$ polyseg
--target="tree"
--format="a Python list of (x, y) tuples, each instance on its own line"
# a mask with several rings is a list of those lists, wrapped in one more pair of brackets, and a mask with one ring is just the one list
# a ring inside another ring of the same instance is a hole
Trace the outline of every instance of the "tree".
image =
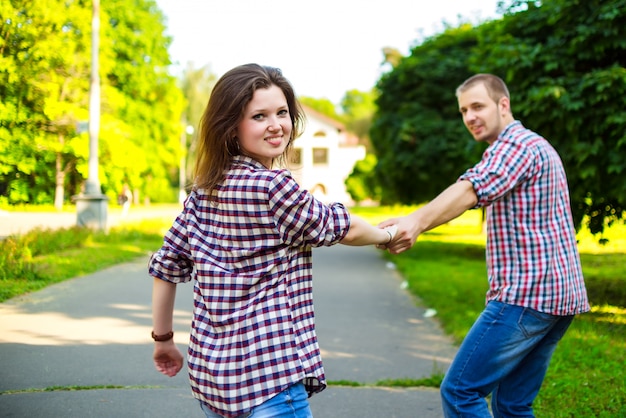
[(338, 114), (336, 105), (332, 103), (329, 99), (325, 98), (321, 99), (303, 96), (298, 98), (301, 103), (322, 114), (342, 123), (344, 122), (343, 115)]
[(358, 161), (355, 165), (354, 169), (346, 180), (346, 190), (354, 201), (358, 203), (370, 199), (373, 201), (380, 201), (382, 195), (380, 185), (374, 171), (377, 161), (375, 155), (372, 153), (368, 153), (363, 160)]
[[(552, 0), (537, 7), (535, 1), (526, 2), (526, 11), (508, 14), (501, 20), (482, 28), (479, 45), (471, 61), (473, 71), (491, 71), (501, 75), (512, 88), (513, 106), (518, 118), (528, 121), (536, 131), (545, 136), (561, 154), (569, 179), (574, 219), (578, 227), (584, 221), (592, 234), (602, 233), (604, 227), (624, 217), (626, 202), (626, 109), (623, 104), (626, 90), (626, 0), (596, 0), (582, 1)], [(493, 46), (487, 54), (486, 45)]]
[(346, 129), (355, 134), (366, 147), (369, 151), (371, 148), (369, 136), (369, 132), (371, 127), (372, 119), (376, 109), (376, 91), (372, 90), (368, 92), (364, 92), (357, 90), (351, 90), (346, 92), (341, 101), (341, 105), (346, 123)]
[[(91, 41), (91, 18), (92, 6), (90, 1), (32, 0), (11, 0), (0, 4), (0, 194), (0, 203), (54, 203), (58, 207), (71, 195), (77, 193), (87, 175), (88, 137), (76, 128), (87, 121)], [(100, 175), (103, 192), (113, 199), (123, 183), (128, 183), (151, 199), (173, 201), (180, 154), (180, 117), (185, 103), (174, 78), (168, 74), (169, 58), (167, 48), (171, 40), (163, 35), (165, 29), (163, 16), (153, 0), (112, 0), (104, 3), (101, 12), (100, 70), (102, 83), (102, 108), (100, 142)]]
[[(196, 135), (199, 129), (200, 121), (208, 102), (212, 90), (217, 80), (217, 76), (211, 72), (208, 66), (197, 69), (190, 63), (184, 72), (180, 81), (182, 88), (182, 93), (186, 99), (187, 103), (182, 122), (186, 132), (183, 140), (186, 153), (182, 160), (184, 167), (190, 167), (189, 160), (194, 158), (196, 147)], [(184, 168), (186, 180), (190, 180), (191, 171)], [(192, 130), (187, 130), (190, 126)], [(190, 139), (187, 135), (191, 135)]]
[[(48, 203), (53, 198), (49, 190), (54, 190), (54, 203), (59, 210), (64, 200), (65, 177), (75, 167), (77, 160), (77, 123), (85, 117), (89, 76), (88, 57), (89, 46), (88, 42), (90, 13), (80, 2), (63, 2), (56, 0), (48, 0), (34, 4), (30, 1), (5, 2), (0, 8), (2, 23), (0, 30), (1, 45), (0, 88), (0, 142), (3, 146), (0, 167), (0, 182), (6, 190), (5, 199), (14, 203), (21, 202)], [(47, 13), (52, 9), (59, 13)]]
[[(153, 201), (177, 201), (178, 169), (182, 152), (179, 141), (184, 129), (180, 122), (185, 103), (176, 79), (167, 72), (171, 63), (167, 49), (172, 39), (163, 35), (165, 31), (164, 17), (153, 0), (110, 0), (103, 4), (103, 52), (109, 65), (103, 65), (103, 112), (107, 116), (102, 122), (101, 172), (103, 176), (102, 187), (109, 196), (114, 197), (124, 183), (130, 184), (136, 195), (141, 194)], [(87, 166), (78, 167), (85, 175)]]
[(388, 72), (379, 80), (377, 87), (380, 93), (376, 103), (378, 109), (372, 125), (371, 140), (378, 158), (376, 173), (383, 187), (383, 203), (420, 203), (430, 199), (452, 182), (472, 163), (472, 159), (481, 149), (471, 139), (461, 124), (454, 94), (458, 81), (468, 77), (467, 63), (471, 53), (471, 48), (477, 44), (477, 33), (471, 26), (465, 25), (455, 29), (449, 29), (441, 35), (428, 39), (422, 44), (413, 48), (411, 55), (401, 60), (392, 71)]
[(626, 111), (623, 107), (626, 83), (626, 0), (554, 1), (514, 1), (510, 2), (503, 18), (473, 27), (466, 24), (451, 28), (417, 46), (393, 70), (382, 77), (378, 84), (380, 95), (371, 134), (378, 158), (377, 173), (384, 186), (384, 199), (390, 202), (420, 203), (432, 198), (468, 167), (474, 164), (481, 149), (472, 141), (459, 120), (454, 92), (458, 84), (475, 72), (488, 72), (500, 75), (511, 88), (514, 115), (550, 141), (561, 155), (568, 174), (575, 225), (580, 228), (584, 219), (591, 233), (602, 233), (604, 226), (623, 218), (626, 199), (626, 184), (623, 180), (626, 160)]

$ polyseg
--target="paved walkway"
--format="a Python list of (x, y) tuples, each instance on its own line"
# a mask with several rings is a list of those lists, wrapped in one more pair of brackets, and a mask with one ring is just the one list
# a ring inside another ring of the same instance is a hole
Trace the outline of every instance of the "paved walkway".
[[(54, 418), (115, 417), (203, 417), (201, 411), (191, 396), (185, 372), (169, 379), (155, 371), (151, 358), (151, 281), (146, 272), (147, 258), (112, 267), (90, 275), (60, 283), (41, 291), (0, 303), (0, 417), (23, 417), (42, 416)], [(338, 246), (314, 250), (315, 303), (317, 316), (317, 328), (327, 376), (330, 381), (351, 381), (369, 385), (385, 379), (421, 378), (446, 369), (456, 349), (442, 333), (434, 318), (425, 317), (425, 312), (401, 286), (402, 280), (374, 247), (350, 247)], [(442, 417), (438, 390), (428, 388), (395, 389), (371, 387), (351, 387), (332, 386), (310, 399), (315, 418), (438, 418)], [(175, 342), (184, 350), (189, 329), (192, 285), (179, 285), (175, 310)], [(40, 391), (44, 388), (73, 386), (94, 389)]]
[[(0, 239), (4, 239), (8, 236), (18, 234), (23, 234), (35, 228), (69, 228), (77, 225), (77, 214), (70, 212), (12, 212), (0, 210)], [(121, 209), (119, 206), (110, 206), (108, 210), (107, 223), (107, 227), (113, 227), (126, 222), (135, 222), (143, 219), (165, 217), (173, 219), (179, 211), (176, 205), (172, 205), (164, 206), (160, 205), (148, 206), (140, 205), (142, 206), (132, 206), (126, 216), (122, 216)]]

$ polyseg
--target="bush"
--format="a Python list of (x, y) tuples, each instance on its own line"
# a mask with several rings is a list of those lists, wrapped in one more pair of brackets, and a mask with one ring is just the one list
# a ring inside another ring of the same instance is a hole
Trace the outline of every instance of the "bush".
[(9, 237), (0, 243), (0, 280), (6, 280), (6, 279), (18, 276), (26, 278), (32, 278), (33, 274), (32, 269), (32, 253), (25, 242), (17, 237)]
[(43, 254), (48, 254), (67, 249), (81, 247), (91, 239), (93, 231), (85, 228), (74, 227), (65, 229), (34, 229), (23, 235), (10, 236), (0, 243), (0, 280), (15, 279), (37, 279), (37, 274), (33, 265), (33, 258)]

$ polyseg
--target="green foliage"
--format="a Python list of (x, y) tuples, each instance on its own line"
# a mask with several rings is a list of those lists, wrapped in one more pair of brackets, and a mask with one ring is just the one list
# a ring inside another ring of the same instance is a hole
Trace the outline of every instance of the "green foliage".
[(510, 85), (513, 114), (529, 127), (547, 138), (561, 154), (568, 175), (574, 219), (577, 227), (586, 226), (593, 234), (602, 233), (605, 227), (623, 218), (626, 201), (626, 133), (626, 110), (622, 104), (626, 92), (626, 0), (552, 0), (546, 2), (512, 1), (502, 5), (505, 17), (473, 27), (467, 25), (451, 28), (417, 46), (378, 82), (380, 95), (371, 135), (379, 162), (376, 171), (384, 187), (384, 202), (421, 203), (431, 199), (478, 159), (482, 148), (473, 143), (456, 110), (455, 88), (467, 77), (478, 72), (490, 72), (500, 76)]
[[(0, 8), (0, 192), (4, 203), (54, 204), (59, 208), (79, 191), (88, 174), (89, 136), (77, 127), (89, 119), (89, 84), (91, 69), (91, 34), (92, 2), (51, 0), (36, 1), (15, 0), (3, 2)], [(171, 40), (164, 36), (164, 19), (153, 0), (115, 0), (102, 3), (100, 39), (101, 119), (99, 138), (99, 178), (104, 192), (113, 200), (124, 182), (154, 201), (164, 197), (162, 182), (166, 181), (171, 189), (178, 181), (177, 171), (181, 153), (179, 140), (182, 129), (180, 122), (184, 101), (175, 79), (166, 72), (170, 63), (167, 48)]]
[(196, 157), (195, 153), (200, 121), (208, 102), (212, 90), (214, 85), (217, 81), (217, 76), (209, 71), (209, 67), (204, 67), (196, 69), (190, 63), (184, 72), (180, 81), (183, 94), (187, 101), (183, 122), (186, 130), (184, 141), (185, 146), (183, 152), (187, 152), (184, 157), (186, 182), (185, 186), (192, 182), (193, 161)]
[(166, 73), (170, 62), (167, 49), (172, 39), (163, 35), (165, 29), (164, 18), (153, 0), (143, 0), (129, 4), (129, 0), (115, 0), (102, 5), (107, 24), (104, 30), (103, 48), (111, 58), (106, 77), (106, 93), (110, 93), (108, 104), (113, 124), (102, 127), (103, 144), (100, 153), (100, 159), (103, 175), (102, 186), (111, 199), (115, 197), (124, 182), (128, 183), (132, 189), (154, 202), (162, 202), (164, 198), (176, 200), (176, 194), (164, 193), (166, 189), (174, 187), (178, 182), (178, 168), (183, 151), (180, 146), (180, 138), (184, 128), (181, 123), (185, 103), (175, 78)]
[[(480, 28), (480, 46), (472, 57), (471, 68), (477, 72), (488, 71), (501, 75), (511, 88), (513, 109), (518, 117), (549, 140), (560, 153), (567, 171), (571, 192), (572, 208), (576, 226), (586, 219), (586, 227), (593, 233), (600, 233), (614, 222), (623, 218), (626, 201), (626, 184), (623, 180), (626, 170), (626, 110), (622, 104), (626, 90), (626, 0), (604, 0), (582, 1), (552, 0), (522, 12), (505, 16), (501, 21), (497, 21)], [(486, 52), (486, 45), (493, 46)]]
[(375, 169), (377, 161), (374, 154), (366, 154), (365, 158), (357, 162), (353, 170), (346, 180), (346, 190), (354, 201), (358, 203), (370, 199), (374, 201), (379, 201), (382, 194), (377, 178), (375, 175)]
[(370, 147), (369, 132), (371, 127), (372, 119), (376, 109), (376, 104), (375, 102), (377, 95), (376, 91), (364, 92), (356, 90), (351, 90), (346, 92), (341, 102), (347, 130), (358, 136), (367, 146), (368, 151)]
[(383, 76), (377, 86), (380, 92), (377, 102), (378, 111), (375, 116), (371, 131), (371, 139), (379, 161), (376, 173), (383, 187), (383, 203), (420, 203), (430, 199), (452, 182), (470, 165), (478, 147), (470, 140), (460, 120), (454, 94), (457, 84), (468, 75), (467, 64), (472, 48), (477, 42), (475, 31), (466, 28), (450, 29), (438, 37), (429, 39), (413, 50), (411, 56), (405, 58), (390, 72)]
[(343, 117), (337, 113), (336, 107), (329, 99), (325, 98), (319, 99), (310, 97), (302, 96), (297, 99), (304, 105), (318, 112), (323, 115), (327, 116), (335, 120), (343, 123)]
[(32, 1), (5, 1), (0, 8), (0, 192), (4, 194), (9, 202), (51, 203), (54, 199), (55, 182), (63, 183), (66, 174), (73, 169), (81, 157), (76, 151), (78, 136), (76, 130), (77, 123), (86, 118), (87, 93), (89, 81), (89, 9), (79, 1), (63, 2), (58, 0)]

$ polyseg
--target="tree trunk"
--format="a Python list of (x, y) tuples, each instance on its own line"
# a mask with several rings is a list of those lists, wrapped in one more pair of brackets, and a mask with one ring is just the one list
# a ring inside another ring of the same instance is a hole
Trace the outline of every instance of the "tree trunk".
[(64, 197), (64, 183), (66, 174), (62, 167), (62, 154), (58, 151), (56, 155), (55, 174), (56, 183), (55, 192), (54, 205), (57, 211), (61, 211), (63, 207)]

